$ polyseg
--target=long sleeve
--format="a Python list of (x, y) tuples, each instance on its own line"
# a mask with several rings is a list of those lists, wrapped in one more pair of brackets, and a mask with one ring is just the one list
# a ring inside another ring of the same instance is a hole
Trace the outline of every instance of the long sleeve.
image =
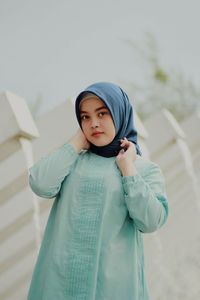
[(77, 159), (78, 155), (74, 148), (69, 144), (64, 144), (64, 145), (55, 150), (51, 153), (43, 157), (29, 169), (29, 184), (34, 193), (41, 197), (46, 198), (51, 198), (55, 197), (58, 193), (60, 189), (62, 183), (64, 179), (70, 172), (72, 166)]
[(138, 173), (134, 176), (126, 176), (122, 177), (122, 183), (124, 191), (125, 200), (130, 216), (133, 220), (137, 228), (142, 232), (147, 233), (155, 231), (164, 224), (168, 216), (168, 206), (166, 194), (165, 189), (165, 183), (163, 175), (160, 168), (157, 164), (150, 162), (145, 171), (143, 176)]

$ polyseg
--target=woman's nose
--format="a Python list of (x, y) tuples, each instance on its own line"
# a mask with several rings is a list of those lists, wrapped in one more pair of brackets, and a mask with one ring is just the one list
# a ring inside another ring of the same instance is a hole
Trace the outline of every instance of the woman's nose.
[(99, 127), (99, 123), (97, 119), (93, 119), (91, 122), (91, 126), (92, 128), (96, 128)]

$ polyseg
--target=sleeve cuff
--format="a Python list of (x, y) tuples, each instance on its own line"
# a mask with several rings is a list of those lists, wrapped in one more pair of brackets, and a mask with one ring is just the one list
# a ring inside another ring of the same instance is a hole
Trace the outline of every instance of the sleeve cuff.
[(78, 156), (78, 154), (72, 145), (68, 143), (67, 143), (62, 146), (66, 149), (67, 149), (67, 151), (70, 155), (74, 156)]
[(132, 189), (132, 187), (133, 185), (138, 183), (141, 182), (142, 178), (140, 174), (138, 172), (136, 175), (132, 176), (123, 176), (122, 179), (122, 183), (125, 194), (125, 195), (129, 195)]

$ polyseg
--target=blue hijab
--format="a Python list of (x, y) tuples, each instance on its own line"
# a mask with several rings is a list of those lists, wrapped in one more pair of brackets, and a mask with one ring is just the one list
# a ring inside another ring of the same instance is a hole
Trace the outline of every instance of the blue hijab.
[(125, 137), (136, 145), (137, 154), (141, 155), (140, 147), (137, 142), (137, 132), (134, 126), (133, 113), (133, 109), (131, 105), (128, 97), (126, 93), (118, 86), (112, 83), (104, 82), (100, 82), (91, 85), (88, 87), (77, 96), (75, 103), (75, 109), (78, 122), (81, 128), (81, 122), (79, 106), (82, 99), (89, 93), (91, 93), (99, 97), (105, 104), (109, 110), (113, 119), (116, 131), (116, 135), (112, 142), (108, 145), (99, 147), (94, 145), (95, 144), (90, 144), (90, 151), (98, 155), (106, 157), (110, 157), (117, 156), (119, 152), (122, 148), (120, 146), (120, 139)]

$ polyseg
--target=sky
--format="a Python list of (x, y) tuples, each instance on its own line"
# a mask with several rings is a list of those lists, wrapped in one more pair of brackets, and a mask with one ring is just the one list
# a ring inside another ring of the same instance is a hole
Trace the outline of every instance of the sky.
[(22, 97), (28, 102), (33, 102), (39, 97), (43, 98), (40, 114), (44, 113), (71, 97), (75, 97), (80, 91), (92, 83), (99, 81), (109, 81), (117, 83), (124, 82), (142, 82), (146, 66), (141, 62), (136, 49), (130, 47), (126, 41), (131, 41), (143, 47), (148, 47), (145, 43), (146, 35), (150, 33), (155, 39), (158, 46), (160, 63), (166, 68), (183, 72), (185, 76), (199, 86), (200, 39), (198, 33), (200, 26), (200, 20), (199, 16), (200, 4), (198, 0), (170, 0), (166, 1), (158, 0), (103, 0), (99, 1), (93, 0), (76, 1), (57, 0), (0, 0), (0, 91), (8, 90)]

